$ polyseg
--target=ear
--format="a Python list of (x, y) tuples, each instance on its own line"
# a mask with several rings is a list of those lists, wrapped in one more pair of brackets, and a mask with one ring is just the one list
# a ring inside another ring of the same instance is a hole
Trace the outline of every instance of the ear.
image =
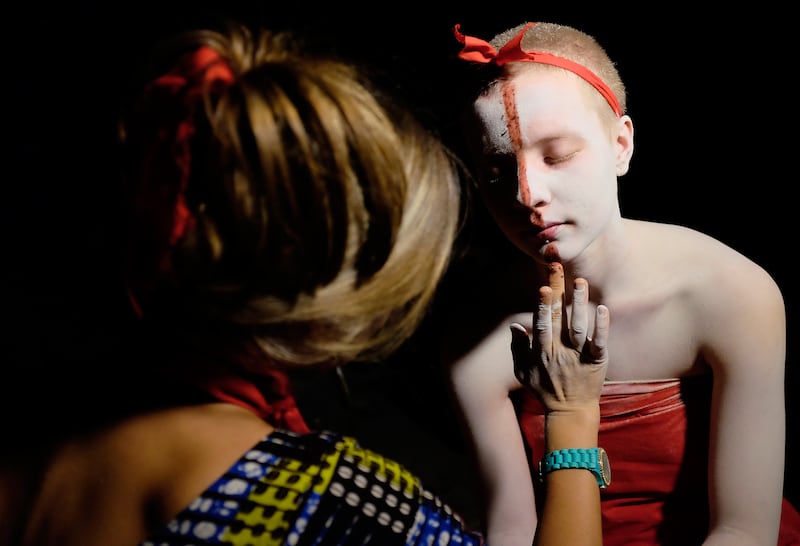
[(617, 176), (624, 176), (628, 171), (634, 148), (633, 134), (634, 132), (631, 118), (627, 115), (623, 115), (618, 121), (618, 125), (616, 137), (616, 146), (617, 150), (616, 163), (616, 172)]

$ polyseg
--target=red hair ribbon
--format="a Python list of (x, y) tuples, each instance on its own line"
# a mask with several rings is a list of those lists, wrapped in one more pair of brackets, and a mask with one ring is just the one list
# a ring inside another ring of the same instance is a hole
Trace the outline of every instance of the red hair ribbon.
[[(149, 138), (142, 162), (141, 176), (136, 192), (134, 208), (149, 223), (146, 227), (153, 235), (155, 247), (148, 249), (141, 259), (148, 262), (144, 276), (135, 280), (146, 292), (154, 281), (152, 276), (170, 272), (172, 267), (171, 250), (193, 225), (194, 220), (186, 199), (192, 161), (191, 141), (196, 131), (196, 113), (202, 106), (204, 94), (209, 87), (218, 88), (232, 84), (234, 76), (226, 60), (215, 50), (207, 46), (202, 46), (179, 58), (172, 69), (149, 83), (144, 92), (148, 113), (136, 119), (144, 138)], [(129, 296), (135, 313), (141, 317), (143, 310), (133, 292), (129, 289)]]
[(160, 88), (169, 95), (180, 98), (188, 115), (179, 121), (175, 130), (174, 160), (180, 174), (178, 182), (176, 199), (172, 213), (172, 223), (169, 238), (169, 246), (174, 245), (186, 232), (193, 220), (185, 199), (185, 195), (190, 174), (191, 160), (191, 138), (195, 133), (194, 114), (207, 87), (220, 82), (227, 86), (235, 80), (228, 63), (213, 49), (207, 46), (203, 46), (182, 57), (173, 69), (155, 80), (151, 85), (151, 89)]
[[(149, 127), (153, 138), (145, 158), (144, 173), (139, 196), (140, 206), (151, 210), (155, 207), (159, 235), (163, 237), (159, 268), (168, 273), (171, 266), (171, 248), (184, 236), (194, 221), (186, 200), (192, 162), (191, 141), (196, 132), (196, 116), (208, 91), (218, 91), (231, 85), (235, 79), (228, 62), (215, 50), (207, 46), (203, 46), (181, 57), (173, 68), (150, 83), (146, 91), (152, 107), (153, 125)], [(244, 407), (277, 427), (301, 433), (310, 432), (292, 393), (289, 376), (280, 369), (262, 369), (264, 365), (252, 365), (259, 372), (236, 374), (212, 373), (208, 376), (200, 374), (189, 379), (214, 399)], [(240, 348), (242, 358), (265, 359), (261, 351), (245, 341)], [(130, 289), (129, 294), (135, 313), (142, 317), (142, 309)]]
[(500, 67), (509, 62), (532, 62), (557, 66), (572, 72), (584, 79), (596, 89), (607, 101), (617, 116), (622, 116), (622, 110), (614, 93), (599, 77), (586, 67), (569, 59), (546, 52), (528, 51), (522, 49), (521, 44), (523, 38), (528, 29), (532, 28), (537, 23), (527, 23), (515, 37), (510, 40), (498, 51), (490, 44), (482, 39), (465, 35), (460, 32), (460, 24), (456, 24), (454, 28), (454, 34), (457, 40), (464, 46), (458, 56), (462, 60), (484, 64), (493, 63)]

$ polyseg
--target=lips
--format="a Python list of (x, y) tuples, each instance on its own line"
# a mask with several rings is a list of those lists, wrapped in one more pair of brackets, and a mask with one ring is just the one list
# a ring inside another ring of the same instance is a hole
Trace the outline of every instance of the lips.
[(546, 223), (545, 225), (537, 235), (537, 238), (543, 242), (547, 242), (551, 241), (555, 239), (558, 231), (563, 224), (561, 223)]

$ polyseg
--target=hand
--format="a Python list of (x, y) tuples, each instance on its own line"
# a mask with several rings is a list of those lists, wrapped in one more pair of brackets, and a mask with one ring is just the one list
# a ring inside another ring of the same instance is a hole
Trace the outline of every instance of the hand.
[[(563, 266), (553, 262), (550, 266), (549, 286), (544, 286), (539, 289), (540, 301), (534, 319), (536, 334), (531, 338), (531, 334), (519, 323), (511, 323), (512, 339), (511, 347), (516, 378), (526, 387), (536, 392), (549, 412), (558, 411), (571, 411), (589, 406), (597, 407), (605, 378), (609, 360), (607, 345), (609, 329), (609, 310), (603, 305), (598, 305), (596, 310), (593, 335), (589, 338), (588, 283), (584, 278), (575, 279), (571, 319), (562, 310), (565, 290)], [(563, 335), (564, 327), (568, 331)]]

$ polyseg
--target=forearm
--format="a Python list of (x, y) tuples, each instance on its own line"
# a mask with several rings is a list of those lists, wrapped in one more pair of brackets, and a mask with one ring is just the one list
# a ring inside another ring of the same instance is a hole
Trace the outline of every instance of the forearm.
[(474, 433), (482, 429), (480, 436), (483, 440), (477, 449), (486, 495), (488, 541), (490, 545), (498, 544), (504, 546), (530, 546), (534, 536), (537, 521), (533, 486), (528, 458), (526, 456), (525, 446), (510, 401), (507, 401), (502, 414), (493, 414), (491, 420), (487, 421), (483, 429), (473, 428)]
[[(537, 546), (600, 546), (602, 542), (602, 528), (600, 512), (600, 496), (598, 482), (591, 473), (583, 469), (564, 469), (548, 473), (544, 478), (546, 482), (546, 491), (542, 516), (538, 526), (534, 543)], [(549, 452), (560, 449), (597, 447), (599, 420), (599, 407), (567, 413), (561, 412), (548, 414), (546, 418), (546, 450)]]
[(549, 473), (546, 478), (547, 490), (545, 497), (544, 509), (536, 533), (534, 546), (600, 546), (602, 542), (602, 529), (600, 511), (600, 497), (598, 484), (591, 473), (582, 469), (567, 469)]

